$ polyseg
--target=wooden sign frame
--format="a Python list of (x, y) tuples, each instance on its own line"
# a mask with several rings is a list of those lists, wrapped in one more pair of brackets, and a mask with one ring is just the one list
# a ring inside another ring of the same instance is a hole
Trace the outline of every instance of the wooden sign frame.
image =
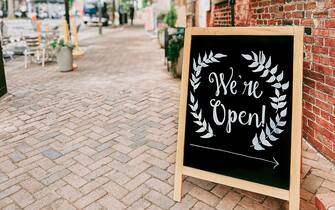
[[(187, 28), (185, 36), (184, 49), (183, 72), (182, 77), (180, 103), (178, 135), (175, 173), (174, 200), (180, 202), (182, 194), (182, 185), (183, 175), (189, 176), (237, 188), (262, 194), (289, 201), (289, 209), (294, 210), (299, 209), (300, 197), (300, 181), (301, 159), (302, 104), (302, 95), (303, 39), (304, 27), (239, 27), (235, 28), (231, 27), (223, 28)], [(184, 165), (184, 155), (187, 99), (188, 95), (190, 59), (191, 39), (193, 35), (244, 35), (271, 36), (293, 36), (294, 41), (293, 48), (293, 76), (292, 103), (291, 148), (290, 171), (290, 183), (289, 190), (279, 188), (265, 185), (227, 176), (190, 167)]]

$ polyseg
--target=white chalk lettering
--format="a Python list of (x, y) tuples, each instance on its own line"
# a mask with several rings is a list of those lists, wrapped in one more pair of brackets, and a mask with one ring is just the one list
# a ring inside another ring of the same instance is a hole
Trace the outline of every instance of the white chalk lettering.
[(258, 81), (254, 82), (252, 81), (246, 82), (245, 80), (244, 85), (244, 89), (242, 93), (242, 95), (244, 94), (246, 90), (248, 90), (247, 93), (248, 96), (252, 96), (257, 99), (261, 97), (263, 93), (263, 91), (260, 91), (258, 95), (256, 92), (258, 87), (259, 87), (259, 83)]
[(228, 94), (228, 90), (229, 90), (231, 94), (235, 95), (237, 92), (236, 88), (237, 82), (234, 80), (232, 80), (234, 74), (234, 70), (231, 66), (229, 69), (231, 70), (230, 76), (228, 80), (228, 81), (225, 82), (225, 74), (220, 72), (219, 77), (216, 72), (214, 72), (210, 73), (209, 78), (210, 83), (214, 83), (215, 82), (217, 90), (216, 88), (216, 90), (215, 95), (218, 96), (220, 95), (220, 89), (224, 90), (223, 91), (223, 94), (226, 95)]
[(254, 126), (258, 128), (260, 127), (264, 127), (265, 123), (265, 119), (266, 107), (265, 105), (262, 105), (261, 113), (248, 113), (244, 111), (243, 110), (239, 112), (228, 108), (227, 109), (225, 105), (223, 105), (219, 99), (211, 99), (210, 102), (211, 107), (212, 105), (213, 111), (213, 120), (216, 125), (220, 126), (224, 124), (225, 124), (226, 129), (225, 129), (227, 133), (231, 133), (232, 129), (232, 125), (235, 123), (238, 123), (242, 125), (246, 125), (251, 126), (254, 124)]

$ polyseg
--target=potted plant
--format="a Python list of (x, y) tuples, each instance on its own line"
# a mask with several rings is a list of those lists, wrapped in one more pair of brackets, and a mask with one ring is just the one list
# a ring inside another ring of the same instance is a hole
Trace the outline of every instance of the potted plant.
[(176, 23), (177, 19), (177, 12), (174, 5), (172, 4), (170, 9), (164, 19), (164, 23), (168, 25), (169, 27), (174, 28), (175, 28)]
[(179, 34), (180, 35), (173, 35), (172, 39), (170, 39), (167, 48), (167, 57), (168, 59), (171, 63), (171, 71), (174, 77), (180, 77), (181, 75), (181, 70), (177, 71), (178, 64), (178, 60), (180, 55), (180, 52), (183, 47), (184, 43), (184, 39), (183, 35)]
[(61, 72), (72, 71), (73, 69), (73, 58), (72, 51), (74, 47), (74, 45), (70, 42), (64, 42), (63, 38), (58, 40), (54, 40), (50, 43), (51, 47), (55, 50), (55, 53), (57, 58), (57, 62), (59, 69)]
[(165, 32), (167, 29), (167, 25), (165, 23), (161, 23), (159, 24), (158, 25), (158, 32), (157, 34), (159, 43), (161, 48), (165, 48)]
[(164, 49), (165, 41), (165, 32), (167, 28), (167, 26), (165, 22), (164, 21), (166, 15), (167, 14), (162, 12), (157, 15), (157, 27), (158, 31), (157, 32), (157, 36), (159, 43), (162, 49), (163, 47)]
[(158, 33), (157, 34), (159, 43), (162, 48), (166, 48), (168, 43), (168, 35), (173, 33), (173, 31), (174, 31), (177, 19), (177, 13), (175, 8), (174, 5), (171, 5), (171, 7), (167, 14), (161, 13), (157, 16), (158, 29)]

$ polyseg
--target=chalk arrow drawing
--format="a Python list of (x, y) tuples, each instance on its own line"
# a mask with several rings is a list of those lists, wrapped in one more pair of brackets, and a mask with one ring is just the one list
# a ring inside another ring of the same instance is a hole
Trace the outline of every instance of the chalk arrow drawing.
[(254, 159), (259, 160), (264, 162), (268, 162), (274, 164), (273, 170), (274, 169), (279, 165), (279, 163), (273, 156), (273, 161), (271, 160), (269, 160), (257, 157), (247, 155), (226, 150), (220, 149), (209, 147), (193, 144), (190, 144), (190, 146), (201, 148), (209, 150), (218, 151), (227, 153), (248, 158), (250, 159)]

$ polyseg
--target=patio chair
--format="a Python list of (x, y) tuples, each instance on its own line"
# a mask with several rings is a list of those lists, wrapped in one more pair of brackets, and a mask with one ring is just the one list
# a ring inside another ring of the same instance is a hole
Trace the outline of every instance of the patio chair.
[(45, 33), (43, 41), (44, 41), (43, 45), (44, 45), (46, 52), (45, 50), (46, 55), (45, 62), (51, 62), (56, 60), (56, 57), (55, 50), (50, 47), (50, 42), (53, 40), (58, 40), (59, 38), (59, 32), (53, 29), (54, 30), (48, 31), (50, 32)]
[(26, 46), (26, 50), (24, 51), (25, 61), (25, 68), (29, 67), (28, 66), (28, 56), (30, 60), (31, 61), (29, 62), (34, 61), (35, 63), (42, 64), (43, 68), (45, 66), (46, 54), (46, 48), (41, 46), (39, 40), (40, 39), (36, 36), (32, 37), (25, 37)]
[[(14, 52), (9, 49), (8, 46), (11, 42), (10, 37), (2, 37), (1, 42), (1, 44), (3, 52), (3, 58), (10, 58), (8, 59), (13, 60), (14, 58)], [(6, 60), (4, 59), (3, 59), (4, 61)]]

